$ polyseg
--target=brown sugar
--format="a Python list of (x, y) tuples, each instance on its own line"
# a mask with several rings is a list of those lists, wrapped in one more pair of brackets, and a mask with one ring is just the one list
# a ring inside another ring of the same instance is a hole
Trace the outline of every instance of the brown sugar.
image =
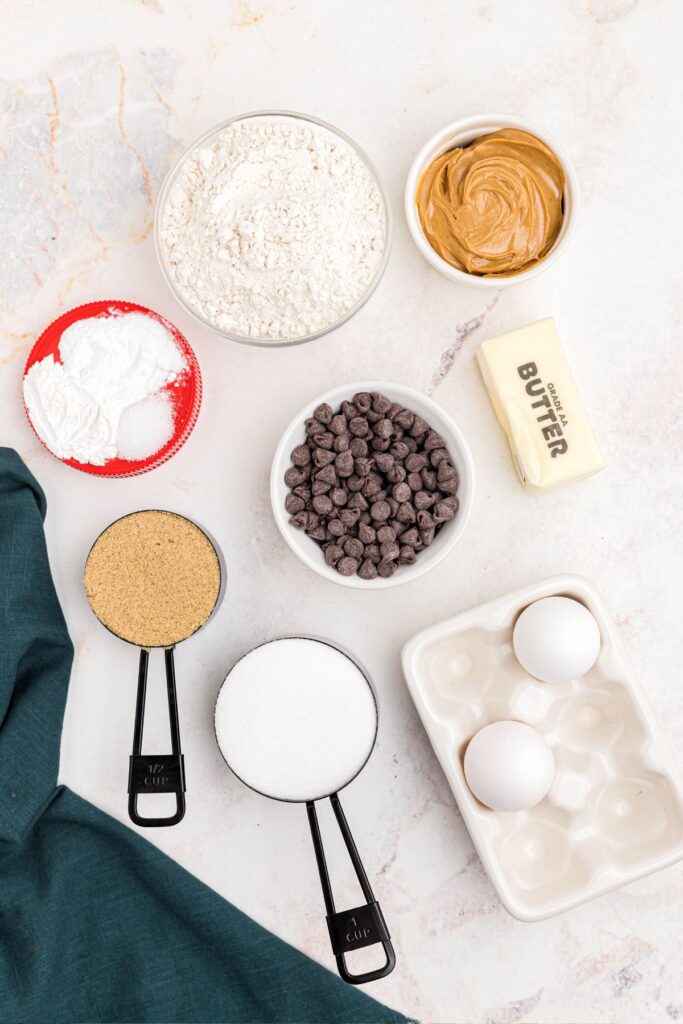
[(206, 535), (193, 523), (178, 514), (157, 510), (147, 510), (130, 514), (112, 523), (99, 537), (88, 555), (83, 580), (87, 598), (96, 616), (111, 631), (128, 642), (143, 647), (170, 647), (191, 635), (205, 623), (217, 603), (221, 584), (221, 569), (216, 551)]

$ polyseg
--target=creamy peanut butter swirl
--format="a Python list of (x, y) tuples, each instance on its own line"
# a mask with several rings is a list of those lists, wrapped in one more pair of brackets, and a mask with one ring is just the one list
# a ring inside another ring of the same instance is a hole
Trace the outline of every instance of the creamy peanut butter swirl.
[(562, 225), (565, 176), (559, 160), (549, 147), (530, 133), (515, 129), (503, 129), (478, 138), (468, 145), (447, 151), (430, 164), (420, 179), (416, 199), (423, 232), (435, 252), (452, 266), (478, 276), (510, 276), (524, 271), (545, 258), (556, 240)]

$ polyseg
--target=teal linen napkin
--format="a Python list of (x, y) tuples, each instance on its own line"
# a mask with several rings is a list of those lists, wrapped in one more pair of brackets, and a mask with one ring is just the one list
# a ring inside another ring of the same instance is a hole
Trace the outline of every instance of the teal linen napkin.
[(252, 921), (138, 835), (62, 786), (56, 786), (61, 730), (73, 649), (52, 582), (43, 532), (46, 503), (42, 490), (13, 450), (0, 449), (0, 1021), (4, 1024), (75, 1024), (79, 1022), (259, 1022), (341, 1022), (398, 1022), (406, 1019), (351, 987)]

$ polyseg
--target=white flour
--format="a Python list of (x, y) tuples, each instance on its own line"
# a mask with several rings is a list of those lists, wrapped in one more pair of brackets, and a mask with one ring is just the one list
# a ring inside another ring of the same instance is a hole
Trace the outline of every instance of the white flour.
[(207, 321), (236, 334), (278, 341), (302, 337), (335, 323), (363, 297), (379, 269), (386, 242), (386, 211), (376, 180), (355, 150), (335, 134), (322, 127), (290, 118), (261, 116), (230, 124), (212, 144), (192, 152), (184, 163), (164, 209), (160, 231), (161, 244), (170, 273), (184, 299)]
[[(122, 413), (129, 407), (158, 392), (164, 385), (175, 380), (186, 367), (183, 355), (169, 331), (159, 322), (141, 313), (132, 312), (80, 320), (68, 327), (61, 336), (59, 348), (62, 363), (57, 363), (51, 355), (33, 365), (24, 379), (24, 398), (33, 426), (48, 448), (59, 457), (99, 466), (118, 455), (117, 434)], [(158, 428), (144, 437), (144, 423), (134, 458), (145, 458), (160, 449)]]

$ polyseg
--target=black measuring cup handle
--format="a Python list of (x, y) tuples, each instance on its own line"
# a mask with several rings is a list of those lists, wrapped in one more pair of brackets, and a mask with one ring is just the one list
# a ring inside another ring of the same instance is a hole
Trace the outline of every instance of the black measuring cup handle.
[[(338, 972), (342, 979), (351, 984), (358, 985), (385, 977), (393, 971), (396, 961), (395, 953), (379, 903), (376, 901), (340, 802), (338, 794), (334, 793), (329, 797), (334, 813), (366, 902), (361, 906), (345, 911), (336, 912), (315, 805), (314, 801), (307, 801), (306, 807), (325, 904), (332, 949), (336, 960)], [(345, 955), (354, 950), (381, 943), (385, 954), (385, 964), (374, 970), (359, 974), (352, 974), (347, 968)]]
[[(129, 795), (128, 810), (130, 819), (139, 826), (152, 827), (172, 826), (180, 822), (185, 814), (185, 783), (184, 758), (181, 752), (173, 648), (164, 649), (165, 668), (172, 754), (141, 754), (149, 657), (149, 650), (141, 649), (140, 654), (133, 748), (130, 761), (128, 791)], [(154, 794), (158, 793), (174, 793), (176, 797), (176, 811), (167, 817), (142, 817), (136, 808), (139, 794)]]

